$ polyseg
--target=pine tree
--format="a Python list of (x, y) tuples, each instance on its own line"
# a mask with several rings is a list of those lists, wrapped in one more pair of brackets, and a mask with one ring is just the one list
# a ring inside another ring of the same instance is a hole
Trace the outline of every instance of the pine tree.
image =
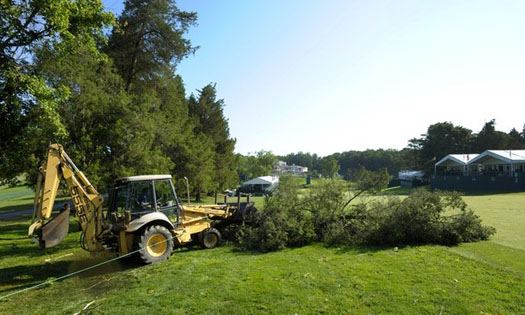
[(198, 99), (192, 95), (189, 99), (189, 116), (193, 119), (195, 126), (193, 131), (197, 134), (202, 134), (210, 140), (214, 154), (214, 170), (213, 183), (210, 185), (215, 189), (224, 189), (234, 185), (238, 182), (238, 177), (236, 171), (238, 163), (237, 157), (234, 153), (235, 139), (230, 138), (228, 122), (223, 113), (224, 101), (216, 98), (216, 85), (209, 84), (199, 91)]
[(191, 46), (190, 41), (183, 36), (191, 26), (196, 24), (196, 13), (179, 10), (174, 1), (166, 0), (127, 0), (122, 14), (118, 19), (118, 24), (114, 29), (109, 42), (108, 53), (113, 59), (124, 80), (126, 91), (139, 94), (145, 90), (143, 83), (154, 79), (167, 73), (173, 73), (177, 64), (189, 54), (194, 52), (196, 48)]

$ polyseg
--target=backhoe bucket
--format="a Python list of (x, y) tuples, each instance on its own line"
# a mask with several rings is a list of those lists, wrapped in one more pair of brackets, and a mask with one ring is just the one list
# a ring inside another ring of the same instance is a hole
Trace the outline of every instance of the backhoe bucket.
[(39, 242), (41, 248), (48, 248), (53, 247), (59, 244), (65, 237), (69, 231), (69, 221), (70, 211), (69, 209), (62, 212), (45, 224), (39, 232), (38, 230)]

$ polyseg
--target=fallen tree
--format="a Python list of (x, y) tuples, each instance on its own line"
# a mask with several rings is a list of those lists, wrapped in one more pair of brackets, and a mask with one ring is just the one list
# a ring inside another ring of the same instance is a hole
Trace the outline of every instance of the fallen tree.
[(330, 245), (384, 245), (399, 246), (411, 244), (432, 244), (453, 245), (463, 242), (471, 242), (485, 240), (495, 233), (495, 228), (483, 226), (480, 219), (464, 202), (460, 194), (453, 192), (433, 192), (422, 189), (416, 190), (404, 200), (398, 197), (380, 198), (357, 198), (377, 193), (387, 185), (389, 177), (386, 170), (374, 172), (361, 170), (353, 183), (331, 179), (322, 181), (301, 197), (297, 186), (291, 181), (285, 178), (281, 180), (279, 190), (275, 195), (266, 198), (264, 209), (253, 219), (253, 224), (241, 226), (237, 234), (238, 249), (247, 250), (255, 250), (264, 252), (305, 245), (320, 241)]

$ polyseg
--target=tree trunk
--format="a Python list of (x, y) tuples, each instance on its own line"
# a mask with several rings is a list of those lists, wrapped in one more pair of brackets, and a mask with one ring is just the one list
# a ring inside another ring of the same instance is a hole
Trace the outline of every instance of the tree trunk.
[(196, 202), (200, 202), (201, 200), (201, 193), (202, 192), (198, 191), (196, 193)]

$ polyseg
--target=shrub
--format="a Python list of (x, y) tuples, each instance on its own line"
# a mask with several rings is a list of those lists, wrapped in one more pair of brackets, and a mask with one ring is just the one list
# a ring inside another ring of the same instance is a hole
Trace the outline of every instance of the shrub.
[(238, 243), (238, 248), (246, 250), (259, 250), (264, 252), (282, 249), (288, 246), (302, 246), (310, 243), (316, 239), (316, 235), (314, 230), (313, 219), (311, 212), (301, 207), (301, 203), (299, 199), (297, 186), (293, 184), (292, 178), (280, 178), (279, 190), (272, 196), (266, 197), (265, 202), (265, 207), (255, 219), (254, 225), (243, 225), (239, 230), (237, 235)]
[(385, 202), (373, 202), (369, 204), (361, 204), (354, 207), (344, 219), (346, 231), (343, 235), (347, 235), (346, 239), (340, 236), (336, 238), (328, 238), (326, 242), (333, 243), (338, 239), (338, 243), (359, 243), (381, 245), (427, 244), (428, 243), (449, 245), (461, 243), (488, 239), (495, 232), (494, 228), (482, 226), (480, 218), (469, 209), (458, 193), (448, 193), (432, 192), (424, 190), (417, 190), (405, 199), (391, 198)]
[(353, 186), (356, 190), (351, 193), (349, 184), (340, 180), (322, 180), (304, 196), (300, 198), (298, 194), (298, 188), (288, 179), (282, 177), (278, 192), (273, 196), (266, 198), (265, 207), (255, 220), (254, 225), (244, 225), (237, 231), (238, 247), (242, 249), (259, 250), (264, 252), (281, 249), (290, 246), (302, 246), (317, 240), (330, 244), (342, 244), (346, 245), (359, 244), (388, 245), (426, 244), (430, 243), (450, 245), (487, 239), (496, 232), (494, 228), (483, 226), (479, 217), (471, 211), (458, 193), (433, 192), (422, 189), (415, 191), (405, 199), (394, 197), (349, 205), (351, 201), (361, 194), (375, 192), (388, 181), (388, 174), (382, 171), (374, 173), (362, 171), (361, 176)]

